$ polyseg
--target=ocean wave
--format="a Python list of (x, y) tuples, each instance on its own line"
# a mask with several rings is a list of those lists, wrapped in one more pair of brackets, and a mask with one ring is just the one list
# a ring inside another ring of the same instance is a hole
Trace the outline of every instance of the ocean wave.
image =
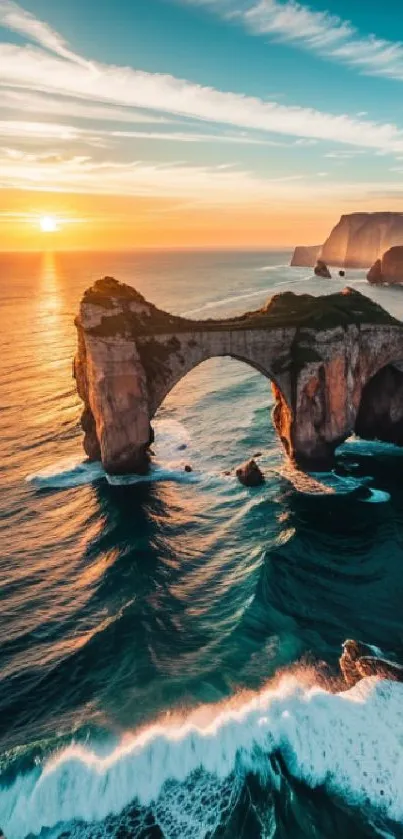
[(228, 812), (228, 794), (236, 796), (248, 773), (256, 775), (264, 786), (271, 785), (268, 756), (280, 754), (289, 775), (313, 788), (322, 786), (331, 794), (358, 808), (372, 808), (394, 822), (403, 819), (403, 757), (401, 747), (403, 736), (403, 684), (368, 677), (346, 692), (332, 693), (293, 674), (282, 678), (276, 685), (238, 703), (215, 709), (207, 705), (181, 724), (161, 724), (152, 726), (133, 737), (128, 736), (108, 754), (98, 754), (84, 746), (72, 745), (29, 773), (19, 776), (7, 787), (0, 788), (0, 823), (7, 839), (23, 839), (52, 827), (56, 838), (73, 822), (100, 823), (112, 814), (119, 814), (130, 804), (153, 813), (166, 839), (203, 839), (219, 826), (224, 812)]
[(275, 271), (281, 269), (286, 269), (290, 268), (290, 264), (278, 264), (276, 265), (269, 265), (260, 267), (255, 270), (258, 272), (268, 272)]
[(241, 300), (248, 299), (254, 297), (262, 297), (268, 293), (271, 289), (263, 289), (257, 290), (254, 288), (250, 288), (237, 295), (228, 296), (214, 301), (210, 301), (197, 308), (181, 313), (183, 317), (188, 317), (199, 313), (205, 311), (226, 305), (235, 303)]
[[(227, 305), (236, 303), (242, 300), (250, 299), (256, 297), (265, 297), (276, 292), (277, 288), (285, 286), (289, 286), (304, 283), (311, 278), (311, 274), (295, 280), (286, 280), (279, 282), (264, 289), (256, 290), (255, 288), (244, 290), (241, 294), (229, 296), (214, 301), (210, 301), (197, 308), (183, 312), (182, 317), (190, 317), (208, 310)], [(274, 266), (278, 268), (286, 266)]]

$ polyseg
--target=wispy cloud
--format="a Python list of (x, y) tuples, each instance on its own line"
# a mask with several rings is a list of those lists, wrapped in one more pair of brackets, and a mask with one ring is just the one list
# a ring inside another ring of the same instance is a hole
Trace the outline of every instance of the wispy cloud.
[[(344, 114), (337, 115), (306, 107), (281, 105), (277, 102), (208, 87), (169, 75), (155, 74), (136, 69), (88, 61), (75, 53), (58, 33), (8, 0), (0, 0), (1, 25), (19, 33), (35, 44), (0, 43), (0, 102), (10, 111), (20, 110), (25, 115), (0, 121), (0, 134), (6, 147), (0, 153), (0, 187), (114, 195), (129, 195), (171, 197), (208, 204), (236, 205), (250, 203), (272, 206), (274, 201), (302, 202), (327, 196), (355, 197), (356, 185), (334, 183), (322, 172), (313, 180), (300, 173), (284, 178), (272, 178), (251, 172), (248, 167), (225, 165), (210, 166), (134, 161), (130, 141), (147, 140), (156, 142), (242, 144), (311, 146), (323, 140), (350, 150), (364, 149), (376, 154), (403, 155), (403, 130), (396, 125), (372, 121)], [(113, 127), (108, 124), (112, 119), (141, 125)], [(360, 185), (363, 199), (366, 191), (379, 189), (376, 184)], [(234, 12), (231, 0), (223, 0), (226, 15)], [(241, 10), (244, 17), (251, 9), (246, 2)], [(400, 194), (394, 184), (389, 187), (393, 194)], [(95, 160), (90, 146), (97, 146)], [(90, 128), (84, 119), (93, 120)]]
[[(318, 172), (316, 178), (307, 178), (302, 174), (279, 178), (261, 178), (246, 170), (219, 166), (191, 166), (185, 163), (171, 164), (152, 164), (140, 161), (125, 163), (108, 160), (97, 162), (88, 156), (26, 153), (10, 148), (0, 148), (0, 188), (17, 189), (83, 194), (169, 198), (173, 196), (179, 201), (192, 202), (192, 206), (225, 206), (229, 204), (232, 208), (249, 206), (272, 208), (273, 204), (305, 207), (311, 201), (328, 202), (330, 194), (333, 201), (355, 202), (357, 193), (357, 184), (353, 182), (327, 179), (326, 173)], [(360, 198), (362, 202), (373, 199), (383, 199), (387, 196), (399, 200), (403, 197), (403, 183), (363, 182), (360, 186)]]
[(264, 138), (260, 138), (244, 133), (228, 133), (220, 132), (202, 133), (191, 130), (186, 131), (136, 130), (122, 130), (97, 128), (89, 129), (63, 123), (59, 123), (23, 120), (0, 120), (0, 139), (9, 137), (18, 139), (24, 143), (37, 140), (50, 141), (58, 140), (70, 143), (78, 141), (82, 144), (104, 147), (120, 139), (131, 139), (192, 144), (206, 144), (217, 143), (221, 144), (252, 145), (283, 147), (287, 144)]
[(203, 6), (229, 20), (236, 20), (243, 24), (252, 34), (272, 37), (310, 51), (322, 57), (334, 60), (356, 68), (365, 74), (392, 78), (403, 82), (403, 43), (399, 41), (393, 42), (380, 38), (373, 34), (361, 34), (351, 22), (329, 12), (312, 10), (309, 6), (292, 0), (243, 0), (185, 0), (181, 1), (188, 4)]
[(225, 204), (230, 196), (232, 203), (239, 204), (272, 201), (274, 196), (289, 197), (294, 194), (294, 184), (304, 179), (299, 175), (263, 180), (246, 171), (203, 166), (191, 166), (187, 164), (152, 164), (139, 161), (129, 163), (106, 160), (98, 162), (86, 156), (37, 155), (7, 148), (0, 149), (0, 184), (1, 188), (34, 189), (44, 191), (57, 191), (81, 193), (169, 197), (173, 195), (182, 199), (190, 199), (200, 204)]
[(28, 90), (10, 89), (3, 87), (0, 91), (0, 108), (5, 110), (16, 111), (20, 114), (32, 113), (43, 116), (70, 117), (75, 117), (81, 120), (136, 124), (170, 124), (174, 120), (149, 112), (144, 113), (135, 109), (115, 106), (107, 104), (96, 104), (80, 99), (70, 98), (66, 96), (58, 97)]
[(104, 102), (155, 112), (162, 112), (212, 123), (302, 138), (308, 138), (382, 150), (386, 152), (403, 152), (403, 132), (395, 125), (363, 120), (343, 114), (335, 115), (310, 108), (282, 105), (257, 98), (198, 85), (170, 75), (154, 74), (129, 68), (94, 63), (89, 68), (37, 50), (5, 43), (0, 45), (0, 79), (5, 85), (84, 98), (94, 103)]
[(0, 0), (0, 26), (25, 36), (31, 41), (38, 43), (46, 49), (70, 61), (76, 62), (84, 66), (90, 66), (90, 63), (69, 49), (68, 45), (60, 35), (56, 32), (46, 23), (38, 19), (20, 6), (12, 0)]

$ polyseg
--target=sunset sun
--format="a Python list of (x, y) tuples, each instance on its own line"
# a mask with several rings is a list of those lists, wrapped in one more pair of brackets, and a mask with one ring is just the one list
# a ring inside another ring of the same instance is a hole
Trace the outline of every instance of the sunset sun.
[(58, 230), (58, 226), (57, 219), (52, 216), (42, 216), (39, 222), (41, 231), (45, 233), (53, 233)]

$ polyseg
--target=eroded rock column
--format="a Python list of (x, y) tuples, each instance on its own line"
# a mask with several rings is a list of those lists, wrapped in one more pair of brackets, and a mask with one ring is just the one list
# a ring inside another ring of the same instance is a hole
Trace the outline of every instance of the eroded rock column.
[(132, 472), (142, 473), (148, 470), (148, 459), (147, 450), (150, 443), (150, 425), (146, 379), (135, 342), (121, 337), (106, 337), (100, 338), (85, 335), (85, 373), (83, 377), (84, 366), (79, 353), (76, 358), (75, 367), (77, 381), (80, 382), (79, 392), (85, 403), (85, 408), (82, 418), (82, 423), (85, 434), (84, 446), (87, 454), (91, 459), (101, 459), (105, 469), (112, 474), (122, 474)]

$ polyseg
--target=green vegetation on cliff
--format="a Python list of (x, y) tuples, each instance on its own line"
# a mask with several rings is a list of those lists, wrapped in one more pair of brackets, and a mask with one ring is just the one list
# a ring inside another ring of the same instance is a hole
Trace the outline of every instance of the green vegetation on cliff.
[(305, 328), (320, 331), (354, 324), (402, 325), (371, 299), (350, 288), (326, 296), (315, 296), (307, 294), (298, 295), (288, 291), (273, 296), (262, 309), (248, 312), (235, 318), (219, 320), (192, 320), (166, 313), (150, 303), (132, 287), (119, 283), (111, 277), (99, 281), (85, 293), (82, 303), (95, 305), (106, 311), (98, 325), (90, 329), (91, 334), (105, 337), (120, 334), (134, 337), (143, 335), (209, 331), (282, 328)]

